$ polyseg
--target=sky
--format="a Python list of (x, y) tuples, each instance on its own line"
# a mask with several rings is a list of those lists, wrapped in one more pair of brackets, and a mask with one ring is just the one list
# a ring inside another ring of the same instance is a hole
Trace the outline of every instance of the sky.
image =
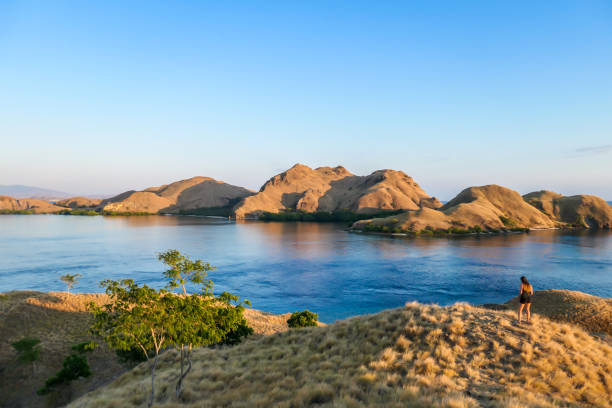
[(567, 194), (590, 193), (612, 200), (612, 3), (608, 1), (421, 1), (244, 1), (5, 1), (0, 2), (0, 184), (34, 185), (79, 194), (107, 194), (159, 185), (201, 174), (257, 190), (267, 179), (299, 162), (313, 167), (342, 165), (360, 176), (382, 168), (401, 170), (414, 178), (428, 193), (447, 201), (465, 187), (496, 183), (525, 193), (543, 188)]

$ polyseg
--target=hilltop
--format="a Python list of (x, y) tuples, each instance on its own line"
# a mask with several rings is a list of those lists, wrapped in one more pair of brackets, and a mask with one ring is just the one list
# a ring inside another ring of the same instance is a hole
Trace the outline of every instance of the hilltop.
[[(600, 198), (593, 196), (576, 196), (564, 198), (560, 195), (531, 193), (523, 197), (516, 191), (497, 185), (488, 185), (477, 187), (471, 187), (464, 190), (439, 209), (426, 208), (388, 217), (357, 221), (351, 228), (359, 230), (387, 232), (433, 233), (438, 232), (468, 232), (537, 229), (574, 227), (581, 228), (601, 228), (606, 229), (612, 227), (612, 207)], [(575, 223), (579, 215), (583, 221)]]
[(229, 215), (232, 206), (238, 201), (254, 193), (250, 190), (205, 177), (194, 177), (158, 187), (151, 187), (141, 191), (129, 191), (103, 201), (99, 204), (99, 208), (103, 211), (117, 212), (121, 213), (126, 212), (164, 213), (177, 214), (185, 212), (195, 213), (208, 210), (213, 215)]
[[(158, 394), (155, 406), (164, 407), (260, 407), (337, 406), (346, 407), (369, 406), (392, 407), (507, 407), (612, 406), (612, 346), (576, 326), (552, 321), (535, 313), (531, 324), (515, 325), (515, 311), (495, 310), (461, 304), (445, 307), (409, 303), (404, 307), (340, 321), (325, 327), (286, 331), (235, 346), (218, 349), (199, 349), (194, 352), (194, 370), (187, 378), (182, 399), (176, 400), (173, 386), (163, 386), (174, 379), (178, 357), (175, 351), (164, 352), (158, 367)], [(145, 406), (149, 375), (147, 364), (142, 364), (113, 382), (73, 402), (70, 407), (138, 407)], [(551, 298), (561, 299), (552, 292)], [(534, 299), (540, 300), (541, 291)]]
[(356, 213), (370, 213), (388, 210), (412, 210), (424, 207), (437, 207), (442, 205), (437, 199), (431, 197), (410, 177), (401, 171), (389, 170), (378, 170), (367, 176), (356, 176), (342, 166), (311, 168), (302, 164), (297, 164), (288, 170), (273, 177), (265, 183), (257, 194), (246, 198), (235, 207), (234, 212), (236, 218), (253, 218), (265, 212), (278, 213), (283, 211), (332, 212), (338, 210), (346, 210)]
[(5, 212), (43, 213), (55, 213), (64, 209), (63, 207), (57, 206), (47, 201), (32, 199), (18, 199), (6, 196), (0, 196), (0, 213)]
[(523, 196), (526, 201), (543, 212), (553, 220), (560, 222), (588, 228), (605, 229), (612, 229), (612, 207), (604, 199), (591, 195), (583, 195), (565, 196), (549, 191), (543, 190), (530, 193)]
[(57, 201), (55, 204), (58, 206), (74, 209), (93, 208), (99, 206), (102, 201), (101, 199), (96, 199), (85, 197), (72, 197), (63, 200)]

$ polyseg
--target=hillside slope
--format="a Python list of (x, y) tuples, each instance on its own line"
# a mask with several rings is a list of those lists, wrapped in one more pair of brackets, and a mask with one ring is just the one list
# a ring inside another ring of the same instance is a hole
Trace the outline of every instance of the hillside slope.
[(391, 230), (413, 231), (418, 232), (428, 229), (448, 231), (452, 228), (466, 229), (478, 226), (485, 230), (498, 230), (506, 228), (550, 228), (555, 226), (554, 222), (545, 214), (523, 200), (518, 192), (498, 185), (487, 185), (478, 187), (471, 187), (464, 190), (443, 206), (437, 209), (424, 208), (389, 217), (369, 220), (358, 221), (353, 225), (353, 229), (361, 229), (385, 227)]
[(103, 211), (120, 212), (177, 213), (216, 208), (226, 208), (228, 212), (234, 204), (243, 198), (254, 194), (250, 190), (205, 177), (195, 177), (158, 187), (151, 187), (143, 191), (128, 191), (101, 202), (100, 207)]
[(70, 198), (64, 199), (56, 202), (56, 205), (73, 209), (93, 208), (99, 206), (102, 200), (100, 199), (94, 199), (86, 197), (72, 197)]
[(26, 211), (36, 213), (50, 213), (59, 212), (65, 208), (60, 207), (46, 201), (33, 199), (18, 199), (6, 196), (0, 196), (0, 211)]
[(356, 176), (341, 166), (333, 167), (321, 167), (314, 169), (301, 164), (297, 164), (288, 170), (275, 176), (265, 183), (257, 194), (246, 198), (235, 207), (234, 212), (237, 218), (255, 217), (264, 212), (276, 213), (287, 210), (311, 212), (322, 211), (348, 210), (358, 213), (378, 212), (382, 210), (417, 209), (423, 206), (438, 207), (441, 203), (424, 192), (413, 179), (402, 172), (391, 170), (378, 170), (367, 176)]
[[(62, 361), (71, 351), (71, 346), (80, 342), (92, 340), (88, 330), (92, 320), (90, 314), (86, 312), (86, 304), (91, 301), (99, 305), (109, 302), (106, 294), (69, 294), (65, 292), (56, 292), (44, 293), (32, 291), (14, 291), (0, 294), (0, 376), (0, 407), (15, 408), (28, 408), (62, 406), (79, 396), (108, 382), (129, 369), (100, 341), (101, 347), (87, 357), (92, 370), (92, 377), (73, 382), (58, 393), (54, 393), (46, 397), (36, 395), (36, 390), (42, 386), (47, 378), (56, 373), (62, 366)], [(256, 335), (268, 335), (289, 329), (286, 322), (290, 314), (276, 315), (252, 309), (246, 309), (243, 313)], [(32, 366), (19, 364), (15, 359), (15, 352), (10, 344), (26, 336), (32, 336), (40, 339), (42, 352), (38, 361)]]
[(540, 210), (556, 221), (593, 229), (612, 229), (612, 207), (606, 201), (599, 197), (591, 195), (585, 195), (565, 196), (549, 191), (543, 190), (541, 191), (529, 193), (523, 196), (526, 201)]
[[(497, 311), (460, 304), (447, 307), (429, 306), (409, 302), (405, 307), (349, 319), (324, 327), (288, 331), (236, 346), (213, 350), (199, 349), (194, 352), (194, 369), (186, 379), (185, 389), (179, 401), (173, 396), (178, 357), (175, 351), (164, 352), (158, 367), (156, 407), (302, 407), (309, 406), (340, 407), (374, 406), (381, 407), (507, 407), (612, 406), (612, 346), (577, 327), (534, 316), (532, 324), (515, 325), (515, 311)], [(145, 407), (149, 376), (148, 364), (143, 364), (110, 384), (91, 393), (72, 403), (69, 407)]]

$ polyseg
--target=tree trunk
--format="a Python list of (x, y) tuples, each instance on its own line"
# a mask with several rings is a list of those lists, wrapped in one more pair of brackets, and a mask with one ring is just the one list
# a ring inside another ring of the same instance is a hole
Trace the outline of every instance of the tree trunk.
[(151, 375), (151, 389), (150, 400), (148, 406), (149, 408), (153, 405), (155, 392), (154, 384), (155, 376), (155, 372), (158, 359), (158, 349), (156, 349), (156, 352)]
[[(182, 384), (184, 379), (190, 371), (192, 367), (191, 356), (191, 343), (185, 353), (184, 350), (184, 345), (181, 345), (181, 374), (177, 383), (176, 388), (176, 396), (178, 399), (182, 390)], [(186, 355), (188, 363), (187, 370), (183, 370), (184, 359)]]

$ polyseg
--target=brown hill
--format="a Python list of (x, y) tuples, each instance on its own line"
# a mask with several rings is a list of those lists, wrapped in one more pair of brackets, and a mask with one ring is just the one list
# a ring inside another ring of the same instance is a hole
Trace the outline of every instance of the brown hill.
[[(193, 370), (185, 380), (183, 394), (177, 399), (174, 392), (178, 357), (176, 350), (168, 351), (161, 356), (156, 375), (156, 406), (163, 407), (424, 407), (612, 407), (612, 346), (575, 326), (554, 322), (535, 314), (531, 325), (515, 325), (515, 311), (497, 311), (461, 304), (445, 307), (409, 303), (404, 307), (352, 318), (323, 327), (291, 330), (232, 347), (193, 350)], [(142, 364), (113, 382), (73, 402), (69, 407), (144, 407), (150, 384), (149, 364)]]
[(347, 210), (359, 213), (377, 212), (382, 210), (415, 209), (422, 207), (437, 207), (441, 205), (438, 200), (427, 195), (412, 178), (400, 171), (388, 170), (378, 170), (367, 176), (355, 176), (342, 166), (334, 167), (321, 167), (314, 169), (301, 164), (297, 164), (288, 170), (275, 176), (265, 183), (257, 194), (246, 198), (235, 207), (234, 212), (237, 218), (255, 217), (263, 212), (277, 213), (283, 211), (299, 210), (304, 212)]
[(30, 211), (34, 213), (50, 213), (59, 212), (65, 208), (60, 207), (46, 201), (33, 199), (18, 199), (6, 196), (0, 196), (0, 211)]
[(606, 201), (599, 197), (590, 195), (586, 195), (564, 196), (550, 191), (544, 190), (523, 195), (523, 199), (534, 206), (554, 220), (576, 226), (597, 229), (612, 229), (612, 208)]
[(550, 228), (555, 226), (554, 222), (547, 216), (532, 206), (525, 202), (518, 192), (498, 185), (487, 185), (485, 186), (467, 188), (446, 204), (438, 209), (424, 208), (389, 217), (370, 220), (357, 221), (352, 227), (356, 229), (379, 228), (386, 227), (391, 230), (402, 230), (419, 232), (426, 229), (447, 231), (452, 228), (465, 229), (478, 226), (483, 229), (494, 230), (509, 228)]
[(83, 197), (74, 197), (61, 200), (56, 202), (56, 205), (60, 206), (74, 209), (91, 208), (97, 207), (101, 202), (102, 200), (98, 199), (94, 199)]
[(121, 212), (176, 213), (215, 208), (227, 208), (228, 211), (239, 200), (254, 193), (250, 190), (205, 177), (195, 177), (166, 185), (149, 188), (143, 191), (129, 191), (101, 202), (100, 208), (105, 211)]

